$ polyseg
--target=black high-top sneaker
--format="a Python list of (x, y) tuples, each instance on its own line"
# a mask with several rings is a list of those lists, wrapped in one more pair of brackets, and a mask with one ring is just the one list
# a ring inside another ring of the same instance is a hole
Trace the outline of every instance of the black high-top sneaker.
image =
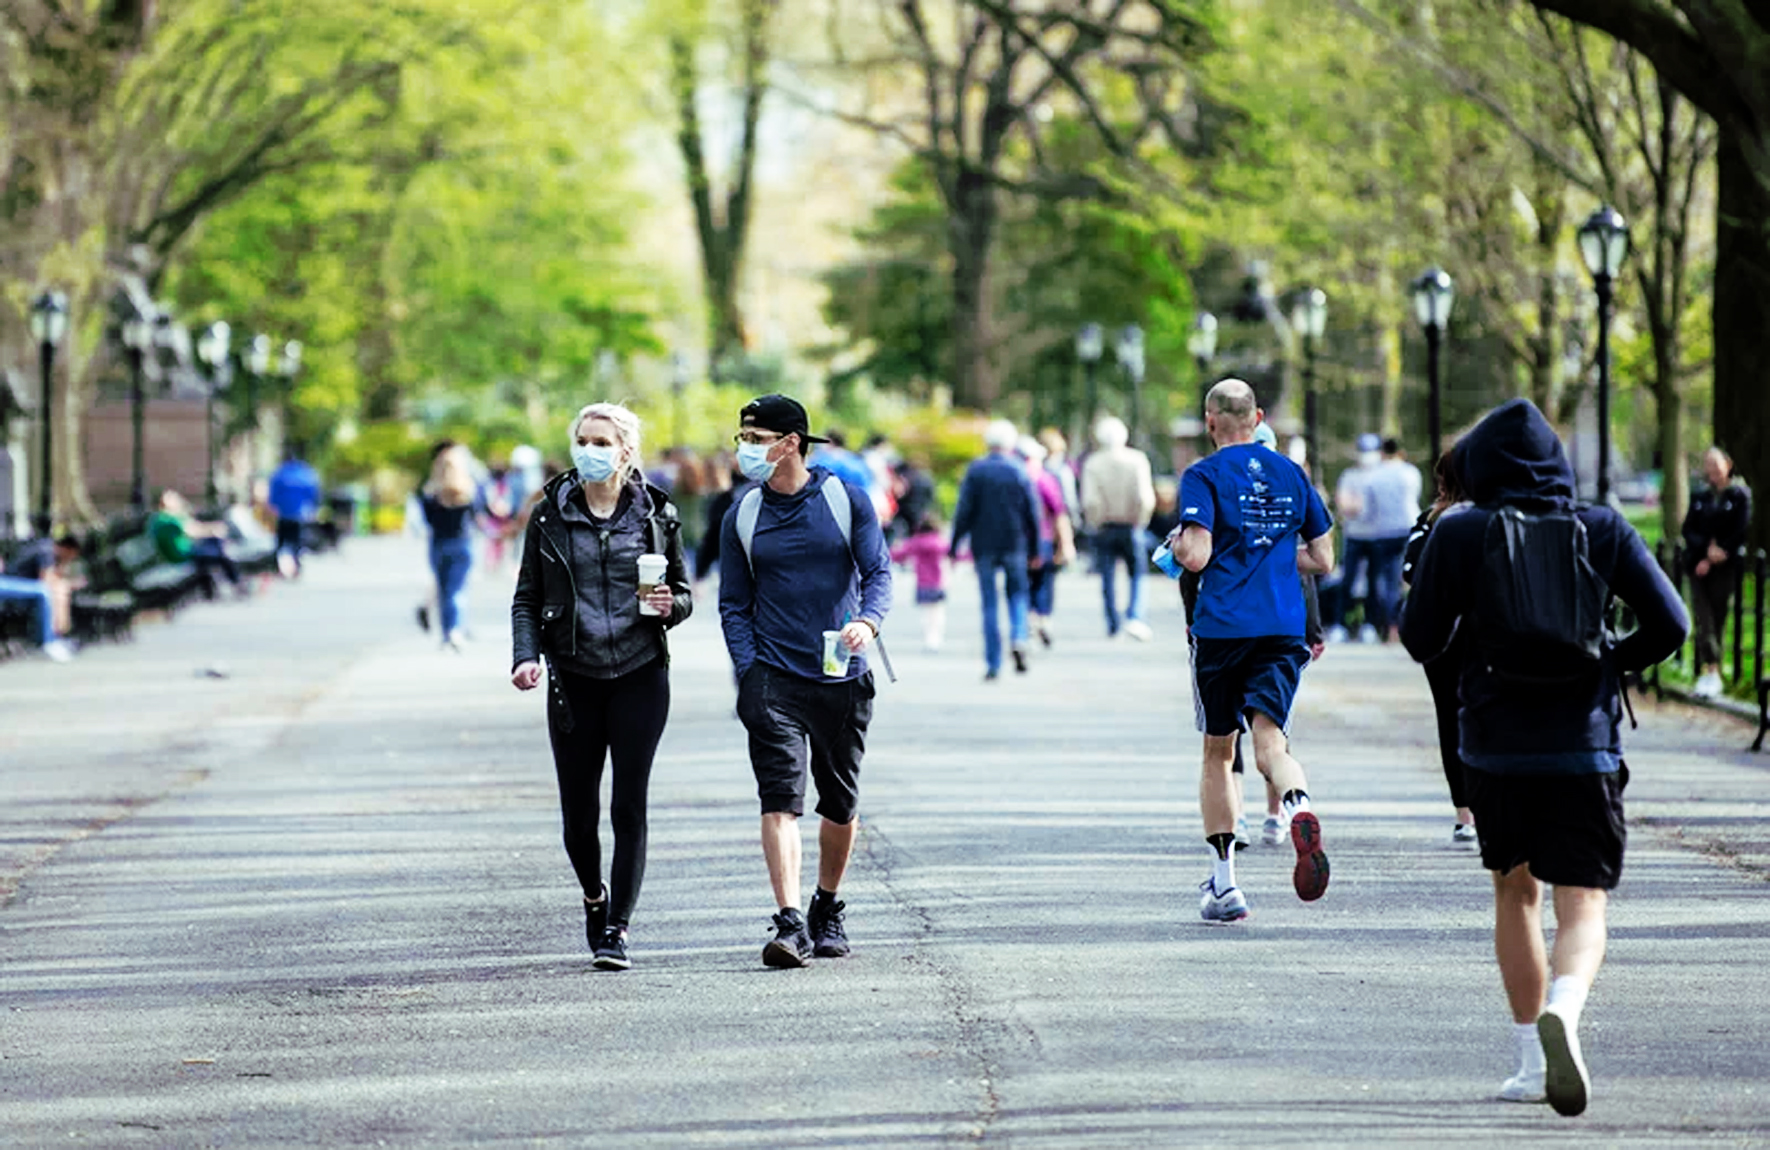
[(772, 917), (777, 936), (765, 945), (761, 956), (765, 965), (778, 968), (797, 968), (806, 966), (813, 952), (804, 917), (796, 908), (785, 908)]
[(848, 956), (851, 948), (845, 933), (843, 915), (845, 903), (820, 891), (813, 897), (808, 914), (808, 931), (813, 947), (813, 953), (816, 957), (837, 958)]

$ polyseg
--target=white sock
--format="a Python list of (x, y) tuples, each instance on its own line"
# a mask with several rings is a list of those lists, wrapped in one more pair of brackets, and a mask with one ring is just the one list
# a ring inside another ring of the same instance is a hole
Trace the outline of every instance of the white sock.
[(1577, 976), (1565, 975), (1554, 978), (1549, 991), (1547, 1004), (1566, 1020), (1570, 1027), (1577, 1027), (1590, 987)]
[(1233, 850), (1228, 857), (1215, 859), (1213, 863), (1212, 876), (1213, 889), (1219, 893), (1225, 892), (1235, 885), (1233, 871)]
[(1517, 1057), (1518, 1073), (1529, 1073), (1541, 1071), (1545, 1065), (1545, 1058), (1535, 1023), (1514, 1023), (1514, 1044)]

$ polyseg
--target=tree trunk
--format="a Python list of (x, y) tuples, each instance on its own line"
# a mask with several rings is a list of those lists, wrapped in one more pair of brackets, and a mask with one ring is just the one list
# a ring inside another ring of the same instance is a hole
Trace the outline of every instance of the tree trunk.
[(1686, 413), (1681, 397), (1675, 394), (1669, 396), (1662, 390), (1656, 390), (1657, 400), (1658, 447), (1663, 465), (1663, 482), (1661, 496), (1662, 531), (1664, 538), (1675, 539), (1679, 534), (1689, 498), (1689, 472), (1684, 455), (1684, 444)]
[(953, 364), (951, 381), (955, 405), (987, 411), (999, 398), (999, 384), (994, 371), (991, 331), (990, 266), (997, 210), (994, 189), (981, 179), (964, 172), (958, 177), (953, 201), (949, 206), (948, 243), (953, 262), (952, 283), (953, 302), (952, 329)]
[(1751, 541), (1754, 546), (1770, 545), (1770, 520), (1765, 507), (1770, 490), (1770, 343), (1763, 334), (1770, 331), (1770, 191), (1749, 163), (1739, 143), (1724, 128), (1719, 147), (1716, 261), (1712, 301), (1714, 341), (1714, 426), (1716, 442), (1734, 457), (1738, 473), (1755, 488)]

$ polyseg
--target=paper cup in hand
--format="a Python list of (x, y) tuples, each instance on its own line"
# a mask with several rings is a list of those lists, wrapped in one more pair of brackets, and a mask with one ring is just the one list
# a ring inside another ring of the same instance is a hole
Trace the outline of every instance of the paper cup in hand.
[(849, 661), (849, 653), (842, 642), (842, 632), (838, 630), (827, 630), (822, 632), (823, 644), (822, 664), (824, 673), (831, 677), (841, 677), (847, 673)]
[(667, 560), (665, 556), (657, 554), (643, 554), (638, 559), (638, 592), (640, 599), (640, 614), (648, 616), (657, 616), (661, 613), (646, 601), (654, 589), (664, 581), (667, 568)]

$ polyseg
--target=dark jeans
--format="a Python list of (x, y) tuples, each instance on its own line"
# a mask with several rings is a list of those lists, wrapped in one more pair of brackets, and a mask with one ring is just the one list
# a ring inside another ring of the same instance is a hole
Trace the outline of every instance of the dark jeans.
[(1719, 666), (1722, 660), (1722, 639), (1736, 577), (1735, 560), (1712, 569), (1708, 576), (1692, 576), (1691, 583), (1696, 642), (1696, 656), (1699, 666)]
[(1053, 614), (1055, 587), (1058, 570), (1054, 563), (1055, 545), (1053, 541), (1043, 541), (1038, 545), (1042, 564), (1029, 572), (1030, 612), (1035, 615), (1047, 617)]
[(600, 787), (605, 761), (613, 763), (610, 821), (615, 841), (609, 877), (609, 925), (627, 926), (644, 877), (647, 839), (647, 795), (654, 756), (669, 715), (670, 691), (667, 669), (661, 659), (627, 675), (605, 680), (552, 671), (549, 692), (549, 728), (559, 788), (565, 849), (584, 893), (593, 899), (601, 890)]
[(1345, 616), (1349, 616), (1353, 602), (1350, 592), (1362, 566), (1366, 574), (1367, 590), (1364, 601), (1364, 621), (1375, 627), (1381, 637), (1386, 638), (1390, 627), (1397, 621), (1406, 536), (1347, 541), (1342, 587)]
[(1028, 641), (1030, 597), (1027, 560), (1023, 552), (1000, 554), (976, 553), (973, 558), (980, 589), (986, 666), (989, 671), (999, 671), (1003, 654), (1001, 637), (997, 570), (1001, 570), (1003, 590), (1007, 600), (1011, 648), (1023, 649)]
[(304, 523), (299, 520), (279, 518), (276, 529), (276, 548), (279, 556), (285, 552), (291, 555), (296, 572), (300, 573), (301, 559), (304, 549)]
[(1124, 620), (1142, 620), (1142, 579), (1149, 562), (1141, 528), (1123, 524), (1109, 524), (1098, 529), (1094, 544), (1097, 569), (1101, 577), (1108, 634), (1115, 635), (1121, 627), (1121, 616), (1117, 605), (1116, 569), (1121, 560), (1126, 566), (1130, 585), (1129, 600), (1124, 616)]
[(241, 574), (237, 565), (225, 552), (223, 541), (214, 537), (192, 540), (189, 560), (197, 568), (199, 576), (214, 585), (214, 572), (219, 571), (230, 585), (237, 589), (243, 586)]

